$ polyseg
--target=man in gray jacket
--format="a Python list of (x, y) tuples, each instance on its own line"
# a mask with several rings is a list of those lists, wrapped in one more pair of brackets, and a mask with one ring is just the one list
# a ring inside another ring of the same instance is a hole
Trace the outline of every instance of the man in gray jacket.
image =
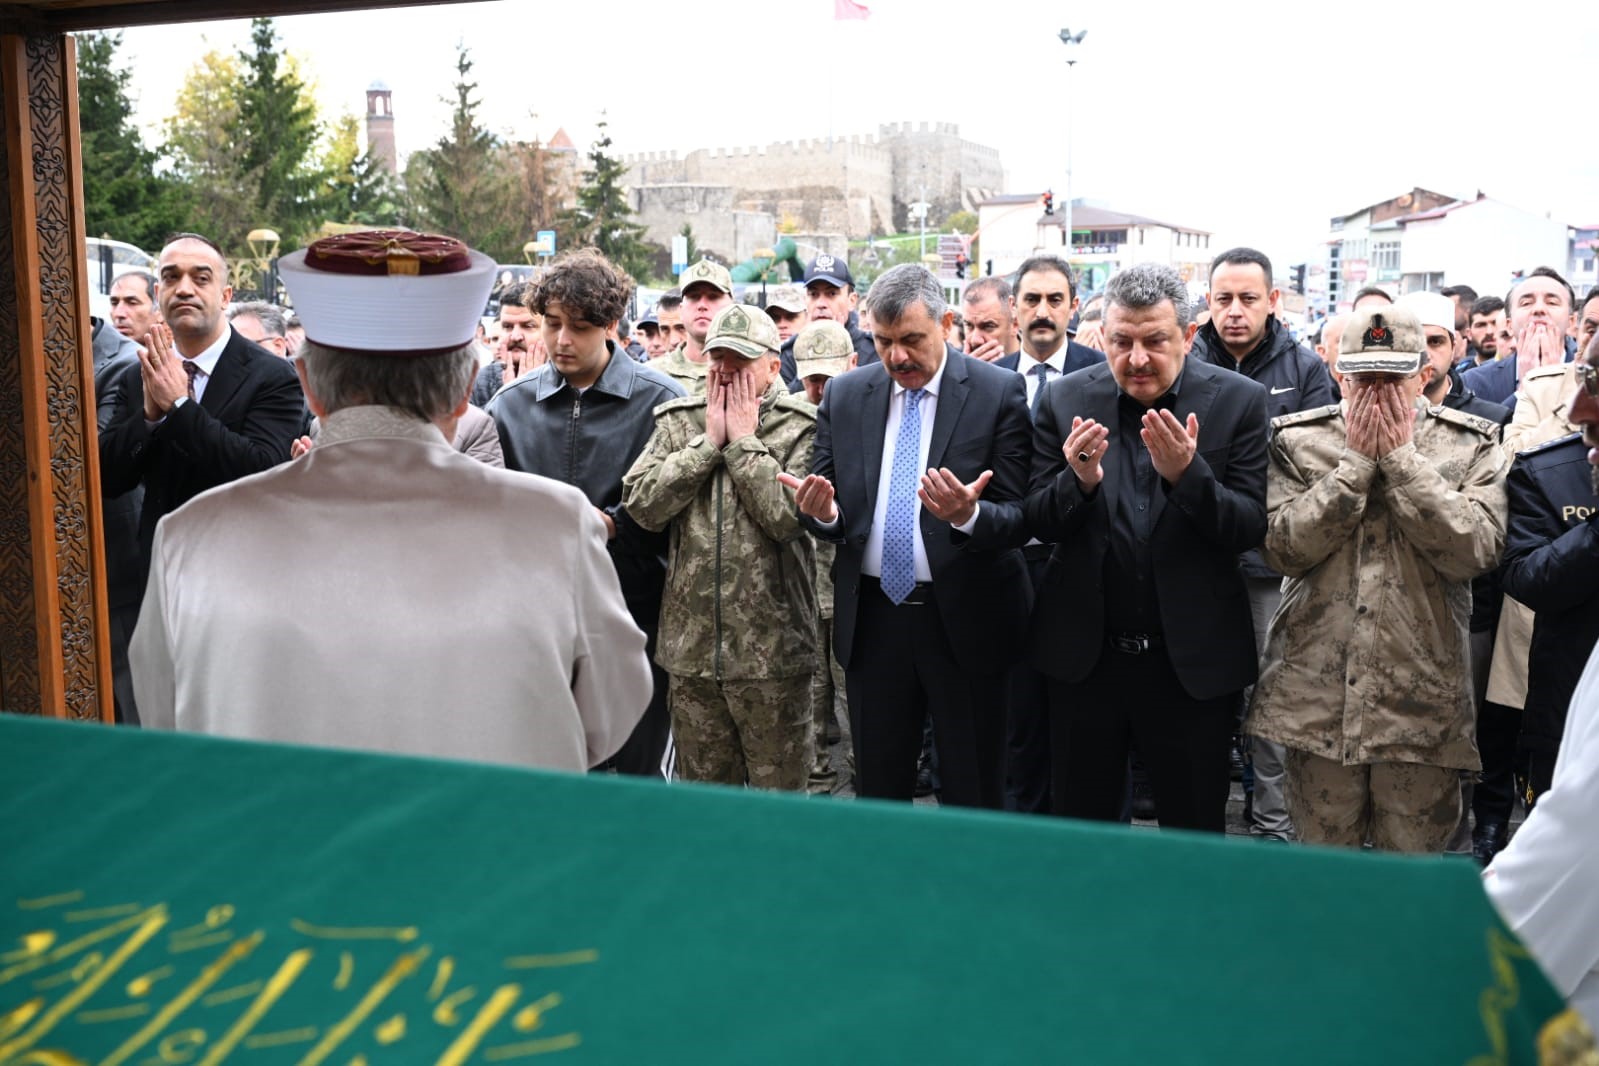
[(631, 520), (622, 506), (622, 478), (650, 439), (657, 405), (685, 395), (683, 388), (664, 374), (631, 358), (606, 336), (623, 314), (633, 287), (629, 278), (597, 251), (584, 248), (561, 257), (532, 285), (526, 307), (543, 320), (539, 332), (550, 361), (503, 387), (485, 408), (497, 425), (506, 467), (559, 480), (580, 489), (602, 515), (609, 537), (607, 546), (631, 616), (646, 635), (656, 685), (649, 707), (627, 743), (604, 768), (646, 776), (659, 772), (669, 726), (666, 706), (667, 676), (653, 660), (665, 572), (666, 534), (646, 531)]

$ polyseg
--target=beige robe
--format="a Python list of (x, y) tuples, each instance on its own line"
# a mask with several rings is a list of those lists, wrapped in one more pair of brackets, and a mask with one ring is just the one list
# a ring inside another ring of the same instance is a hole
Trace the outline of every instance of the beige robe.
[(164, 519), (156, 532), (149, 583), (130, 652), (135, 693), (146, 726), (227, 736), (582, 771), (616, 753), (641, 715), (653, 691), (644, 638), (626, 611), (598, 514), (579, 491), (547, 479), (486, 466), (453, 450), (436, 427), (387, 408), (359, 406), (326, 418), (315, 449), (297, 460), (203, 494)]

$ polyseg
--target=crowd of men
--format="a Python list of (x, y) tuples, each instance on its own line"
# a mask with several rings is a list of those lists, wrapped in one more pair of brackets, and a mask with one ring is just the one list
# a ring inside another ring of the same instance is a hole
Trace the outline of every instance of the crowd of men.
[[(863, 298), (843, 257), (820, 255), (760, 307), (737, 301), (727, 268), (703, 259), (635, 323), (626, 319), (634, 283), (595, 250), (575, 250), (501, 296), (497, 320), (479, 320), (493, 265), (450, 238), (383, 232), (329, 238), (284, 260), (298, 320), (265, 303), (231, 304), (225, 257), (205, 236), (180, 233), (161, 250), (158, 276), (123, 275), (95, 349), (120, 719), (152, 726), (563, 768), (659, 775), (671, 752), (682, 780), (830, 792), (852, 775), (856, 795), (910, 801), (931, 755), (942, 803), (1113, 821), (1131, 816), (1134, 776), (1146, 781), (1160, 825), (1221, 833), (1240, 736), (1252, 769), (1251, 832), (1262, 839), (1493, 857), (1506, 846), (1515, 804), (1533, 811), (1560, 782), (1567, 709), (1599, 636), (1599, 557), (1589, 448), (1599, 427), (1599, 290), (1580, 301), (1554, 269), (1536, 269), (1498, 296), (1363, 291), (1305, 347), (1286, 329), (1269, 259), (1246, 247), (1216, 257), (1202, 302), (1171, 268), (1141, 264), (1113, 275), (1088, 316), (1067, 262), (1045, 255), (964, 287), (958, 315), (938, 279), (916, 264), (885, 271)], [(847, 726), (846, 766), (829, 756)]]

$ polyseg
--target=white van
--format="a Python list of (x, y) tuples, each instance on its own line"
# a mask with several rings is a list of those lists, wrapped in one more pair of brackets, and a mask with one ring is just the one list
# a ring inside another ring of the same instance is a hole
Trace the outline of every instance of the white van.
[(157, 268), (157, 259), (141, 249), (129, 243), (108, 239), (90, 237), (86, 239), (87, 276), (91, 316), (110, 321), (109, 292), (116, 278), (129, 271), (142, 270), (154, 274)]

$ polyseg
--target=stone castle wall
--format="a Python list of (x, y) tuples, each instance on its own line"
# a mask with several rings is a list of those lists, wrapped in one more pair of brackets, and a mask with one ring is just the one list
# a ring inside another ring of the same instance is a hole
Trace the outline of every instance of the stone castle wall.
[(763, 147), (698, 149), (681, 156), (676, 152), (648, 152), (624, 156), (628, 184), (635, 189), (659, 184), (722, 185), (733, 187), (735, 204), (741, 209), (771, 212), (776, 220), (814, 232), (844, 232), (855, 239), (907, 228), (908, 204), (918, 199), (925, 180), (935, 226), (955, 210), (975, 210), (975, 203), (1003, 188), (1003, 174), (997, 150), (962, 140), (954, 123), (881, 125), (877, 137), (859, 135), (772, 143)]

